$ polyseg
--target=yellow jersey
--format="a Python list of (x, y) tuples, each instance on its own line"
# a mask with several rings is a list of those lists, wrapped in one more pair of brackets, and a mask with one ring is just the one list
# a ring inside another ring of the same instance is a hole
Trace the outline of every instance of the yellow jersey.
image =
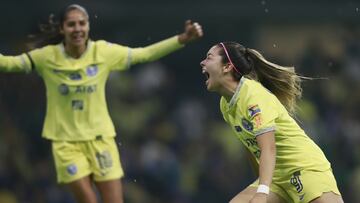
[(108, 112), (105, 94), (105, 85), (110, 72), (114, 70), (125, 70), (132, 64), (147, 62), (155, 60), (184, 46), (178, 42), (177, 36), (170, 38), (143, 48), (131, 48), (124, 46), (107, 42), (102, 40), (98, 41), (88, 41), (86, 50), (80, 58), (76, 59), (70, 57), (65, 53), (63, 44), (53, 45), (49, 45), (42, 48), (33, 50), (28, 53), (17, 56), (6, 56), (0, 55), (0, 70), (5, 71), (27, 71), (36, 70), (43, 79), (46, 87), (47, 105), (46, 115), (43, 129), (42, 136), (48, 139), (66, 141), (77, 141), (92, 140), (99, 136), (113, 137), (116, 133), (111, 119)]
[(299, 170), (308, 170), (323, 171), (327, 170), (331, 167), (323, 152), (305, 133), (292, 117), (288, 113), (277, 97), (256, 81), (242, 77), (235, 92), (229, 103), (223, 96), (220, 101), (220, 108), (226, 122), (231, 126), (237, 137), (253, 155), (259, 164), (260, 150), (256, 140), (256, 136), (261, 136), (262, 133), (273, 131), (275, 135), (276, 149), (276, 162), (274, 176), (275, 177), (285, 173), (292, 173)]

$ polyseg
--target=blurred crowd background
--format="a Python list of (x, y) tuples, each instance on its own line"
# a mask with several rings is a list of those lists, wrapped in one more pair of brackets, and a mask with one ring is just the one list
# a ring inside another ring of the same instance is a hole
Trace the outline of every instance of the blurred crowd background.
[[(135, 66), (127, 72), (115, 72), (111, 74), (107, 86), (107, 98), (109, 109), (118, 133), (117, 137), (123, 166), (126, 175), (123, 180), (126, 203), (212, 203), (227, 202), (256, 178), (243, 152), (243, 147), (222, 119), (219, 109), (219, 95), (206, 92), (205, 79), (201, 72), (199, 63), (213, 44), (223, 41), (236, 41), (260, 51), (269, 60), (283, 65), (294, 66), (301, 75), (317, 78), (303, 83), (303, 99), (299, 102), (298, 121), (307, 133), (323, 150), (331, 163), (345, 202), (355, 203), (360, 202), (360, 90), (360, 2), (339, 0), (298, 1), (262, 0), (223, 0), (173, 1), (157, 0), (153, 1), (135, 0), (117, 1), (113, 0), (99, 1), (91, 0), (75, 1), (3, 0), (1, 13), (0, 52), (5, 55), (15, 55), (27, 51), (28, 35), (38, 32), (38, 23), (45, 23), (50, 13), (56, 13), (70, 3), (78, 3), (86, 7), (90, 14), (92, 39), (101, 39), (134, 47), (144, 46), (181, 32), (185, 19), (192, 19), (202, 24), (205, 34), (203, 39), (157, 62)], [(0, 74), (0, 203), (74, 203), (67, 189), (57, 185), (49, 142), (41, 138), (46, 102), (44, 84), (37, 74)]]

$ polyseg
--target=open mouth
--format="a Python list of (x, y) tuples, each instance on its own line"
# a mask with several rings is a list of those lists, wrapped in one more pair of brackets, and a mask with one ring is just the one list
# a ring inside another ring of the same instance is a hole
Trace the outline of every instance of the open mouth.
[(209, 73), (205, 72), (204, 74), (207, 80), (208, 80), (210, 76), (209, 77)]
[(202, 70), (202, 72), (206, 78), (206, 84), (208, 84), (209, 77), (210, 77), (209, 73), (204, 70)]
[(80, 41), (84, 39), (84, 35), (81, 33), (76, 33), (71, 36), (73, 40), (78, 41)]

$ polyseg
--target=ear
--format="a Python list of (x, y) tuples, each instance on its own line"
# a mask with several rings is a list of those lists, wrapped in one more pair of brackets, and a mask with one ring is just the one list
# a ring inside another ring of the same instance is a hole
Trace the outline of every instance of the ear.
[(234, 68), (232, 64), (228, 63), (226, 63), (223, 67), (223, 71), (224, 73), (231, 72), (233, 68)]

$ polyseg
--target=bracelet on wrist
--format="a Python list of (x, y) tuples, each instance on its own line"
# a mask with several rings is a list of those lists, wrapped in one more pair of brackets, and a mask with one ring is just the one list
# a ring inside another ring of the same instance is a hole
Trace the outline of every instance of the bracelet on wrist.
[(257, 189), (256, 193), (263, 193), (268, 195), (270, 191), (270, 190), (269, 186), (262, 184), (260, 184)]

